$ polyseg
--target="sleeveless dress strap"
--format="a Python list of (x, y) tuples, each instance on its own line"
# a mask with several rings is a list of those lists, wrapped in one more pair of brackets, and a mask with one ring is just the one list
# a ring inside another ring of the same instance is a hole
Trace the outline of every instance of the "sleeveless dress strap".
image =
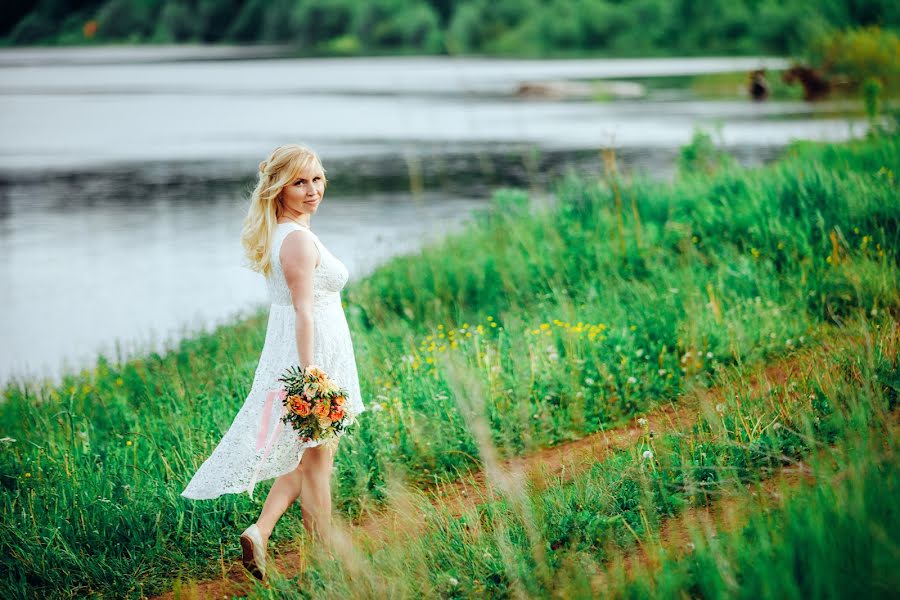
[(287, 223), (281, 223), (279, 226), (275, 237), (272, 244), (272, 250), (271, 261), (280, 263), (280, 253), (281, 247), (284, 241), (289, 234), (295, 231), (305, 231), (310, 234), (315, 245), (319, 253), (319, 262), (317, 266), (322, 264), (323, 254), (321, 243), (317, 236), (313, 232), (298, 225)]

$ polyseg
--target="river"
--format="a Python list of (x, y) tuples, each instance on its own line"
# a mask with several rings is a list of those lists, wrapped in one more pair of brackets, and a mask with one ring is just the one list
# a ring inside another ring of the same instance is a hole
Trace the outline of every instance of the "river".
[(624, 166), (660, 178), (670, 177), (677, 152), (697, 127), (717, 128), (716, 139), (748, 165), (767, 163), (792, 139), (842, 140), (865, 129), (842, 104), (699, 99), (680, 88), (603, 100), (587, 97), (522, 97), (516, 93), (522, 83), (674, 76), (784, 67), (784, 60), (768, 58), (581, 60), (516, 60), (433, 57), (318, 59), (278, 58), (278, 48), (120, 48), (110, 49), (2, 50), (0, 58), (0, 380), (58, 376), (93, 364), (100, 352), (115, 360), (173, 345), (180, 337), (253, 312), (267, 300), (263, 279), (243, 266), (238, 236), (256, 166), (277, 144), (300, 141), (319, 150), (332, 183), (312, 224), (322, 240), (347, 266), (355, 280), (392, 256), (409, 252), (464, 225), (475, 208), (486, 205), (491, 190), (502, 185), (526, 185), (540, 191), (568, 165), (588, 173), (601, 169), (597, 149), (615, 146)]

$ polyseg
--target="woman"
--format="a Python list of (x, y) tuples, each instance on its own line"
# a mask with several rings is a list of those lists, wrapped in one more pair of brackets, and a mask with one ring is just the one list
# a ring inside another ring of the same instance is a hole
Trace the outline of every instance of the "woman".
[(192, 499), (211, 499), (227, 493), (253, 492), (255, 482), (276, 477), (257, 521), (245, 530), (240, 538), (244, 564), (258, 579), (264, 579), (267, 541), (278, 519), (297, 498), (301, 497), (303, 523), (312, 538), (328, 539), (331, 513), (330, 480), (333, 464), (334, 445), (318, 441), (302, 443), (292, 427), (275, 428), (283, 409), (280, 402), (267, 402), (269, 391), (281, 388), (278, 379), (289, 365), (317, 365), (338, 384), (350, 392), (345, 405), (352, 421), (365, 409), (361, 397), (353, 346), (339, 295), (349, 277), (346, 267), (329, 252), (311, 229), (311, 218), (320, 207), (326, 185), (325, 172), (317, 155), (305, 146), (291, 144), (278, 147), (259, 166), (258, 180), (243, 227), (242, 242), (251, 267), (265, 275), (271, 302), (265, 341), (249, 395), (219, 445), (197, 471), (182, 495)]

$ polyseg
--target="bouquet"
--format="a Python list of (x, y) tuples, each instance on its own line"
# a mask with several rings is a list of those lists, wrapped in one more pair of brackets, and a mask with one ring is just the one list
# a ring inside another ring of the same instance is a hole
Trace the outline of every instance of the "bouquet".
[[(294, 428), (302, 442), (326, 440), (325, 444), (336, 445), (340, 434), (352, 423), (354, 417), (344, 409), (348, 391), (340, 387), (319, 367), (311, 365), (304, 369), (294, 366), (289, 367), (278, 380), (284, 384), (282, 388), (269, 390), (263, 408), (255, 448), (261, 455), (251, 475), (247, 490), (251, 498), (261, 469), (285, 425), (289, 424)], [(269, 429), (276, 397), (282, 400), (281, 410), (282, 416), (270, 434)]]
[(283, 400), (285, 411), (282, 421), (286, 424), (291, 424), (303, 442), (323, 440), (336, 437), (350, 425), (353, 417), (345, 409), (345, 404), (349, 391), (340, 387), (320, 368), (313, 364), (302, 370), (297, 366), (289, 367), (278, 380), (284, 384)]

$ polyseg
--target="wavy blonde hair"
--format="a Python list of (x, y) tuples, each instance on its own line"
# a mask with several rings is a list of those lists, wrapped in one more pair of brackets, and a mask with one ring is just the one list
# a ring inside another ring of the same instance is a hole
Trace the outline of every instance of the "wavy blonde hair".
[(320, 168), (324, 176), (325, 171), (317, 154), (308, 147), (297, 144), (287, 144), (275, 148), (266, 160), (259, 163), (257, 183), (251, 195), (248, 212), (243, 222), (241, 240), (250, 268), (267, 276), (271, 273), (271, 242), (278, 220), (284, 211), (284, 207), (281, 193), (283, 188), (314, 167)]

